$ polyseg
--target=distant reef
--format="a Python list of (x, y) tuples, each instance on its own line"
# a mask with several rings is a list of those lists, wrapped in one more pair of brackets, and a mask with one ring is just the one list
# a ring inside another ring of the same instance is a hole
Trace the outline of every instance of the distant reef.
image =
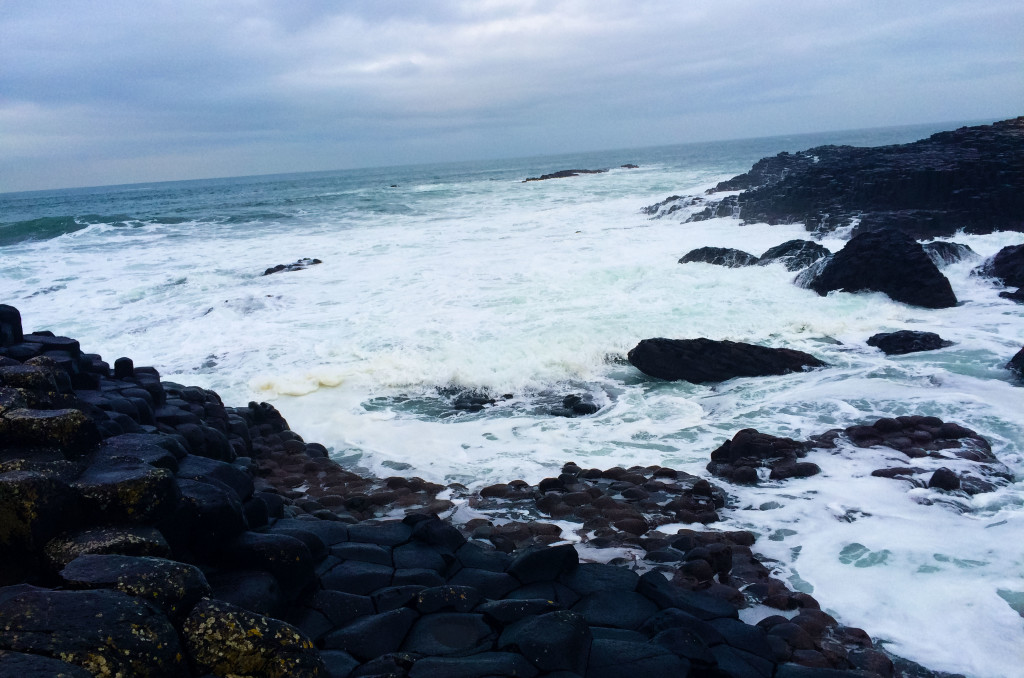
[[(995, 123), (942, 132), (912, 143), (877, 147), (821, 146), (794, 153), (785, 152), (757, 161), (749, 171), (718, 184), (702, 199), (689, 198), (691, 205), (705, 203), (703, 210), (689, 215), (687, 222), (723, 216), (737, 216), (749, 223), (787, 224), (804, 223), (809, 231), (823, 234), (852, 225), (852, 236), (864, 232), (899, 229), (918, 239), (953, 236), (960, 229), (972, 234), (1007, 230), (1024, 232), (1024, 116)], [(668, 215), (682, 197), (643, 210), (655, 216)], [(729, 190), (743, 192), (718, 199), (710, 197)]]

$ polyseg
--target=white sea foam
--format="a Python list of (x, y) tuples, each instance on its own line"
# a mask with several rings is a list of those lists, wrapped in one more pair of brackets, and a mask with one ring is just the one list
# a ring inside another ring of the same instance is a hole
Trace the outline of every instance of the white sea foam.
[[(215, 388), (228, 403), (271, 400), (305, 438), (325, 443), (340, 459), (389, 475), (399, 472), (477, 487), (518, 477), (535, 483), (571, 459), (584, 466), (663, 464), (702, 475), (711, 450), (744, 427), (798, 438), (887, 416), (926, 413), (981, 432), (1013, 473), (1024, 473), (1024, 394), (1002, 367), (1024, 342), (1021, 307), (1001, 298), (991, 282), (970, 275), (973, 261), (944, 268), (962, 305), (941, 311), (908, 307), (877, 294), (819, 296), (792, 284), (793, 274), (780, 265), (734, 269), (676, 262), (686, 251), (703, 246), (735, 247), (754, 254), (807, 233), (799, 226), (740, 225), (731, 218), (682, 225), (677, 218), (650, 220), (638, 210), (673, 193), (698, 193), (734, 170), (651, 164), (642, 169), (523, 184), (502, 174), (436, 181), (425, 175), (380, 180), (380, 186), (317, 189), (292, 219), (194, 219), (170, 226), (139, 219), (139, 226), (97, 224), (56, 239), (8, 246), (0, 293), (22, 311), (27, 329), (49, 329), (81, 339), (85, 350), (156, 365), (166, 379)], [(1024, 661), (1024, 622), (1006, 601), (1024, 590), (1019, 536), (1024, 518), (1024, 497), (1020, 483), (951, 506), (935, 493), (869, 475), (890, 451), (840, 449), (812, 453), (824, 474), (759, 489), (727, 487), (735, 502), (724, 527), (748, 527), (760, 535), (756, 548), (798, 586), (807, 587), (838, 618), (890, 643), (893, 649), (930, 667), (977, 676), (1010, 676)], [(648, 381), (621, 359), (641, 339), (653, 336), (726, 339), (803, 349), (831, 366), (805, 373), (703, 386)], [(937, 351), (889, 358), (864, 343), (870, 335), (900, 329), (933, 330), (956, 344)], [(444, 386), (513, 397), (478, 412), (439, 418)], [(565, 394), (590, 392), (602, 410), (588, 418), (562, 419), (546, 413)], [(1024, 236), (1006, 233), (953, 238), (987, 257)], [(325, 263), (297, 272), (261, 276), (265, 267), (317, 256)], [(822, 244), (837, 251), (844, 242), (827, 238)]]

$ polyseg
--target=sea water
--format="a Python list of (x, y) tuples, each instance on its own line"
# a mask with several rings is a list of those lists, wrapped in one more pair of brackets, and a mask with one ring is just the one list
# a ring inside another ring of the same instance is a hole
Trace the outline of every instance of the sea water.
[[(726, 218), (687, 224), (678, 217), (651, 219), (640, 210), (671, 195), (697, 195), (767, 155), (830, 143), (869, 145), (908, 142), (943, 128), (932, 126), (685, 145), (552, 157), (134, 185), (0, 195), (0, 301), (19, 307), (27, 330), (47, 329), (80, 339), (84, 350), (156, 366), (165, 379), (216, 389), (229, 405), (271, 401), (306, 440), (322, 442), (345, 465), (385, 475), (405, 474), (474, 488), (519, 477), (535, 483), (571, 460), (586, 468), (660, 464), (703, 476), (710, 452), (743, 427), (796, 438), (903, 414), (933, 415), (977, 430), (1018, 478), (1024, 469), (1024, 392), (1003, 367), (1024, 342), (1022, 307), (1000, 297), (992, 282), (970, 274), (977, 260), (943, 268), (962, 304), (942, 311), (912, 308), (877, 294), (817, 294), (793, 285), (793, 274), (780, 265), (734, 269), (676, 262), (687, 251), (702, 246), (735, 247), (754, 254), (807, 233), (800, 225), (770, 227)], [(810, 592), (841, 622), (864, 628), (893, 651), (935, 669), (988, 678), (1014, 675), (1024, 663), (1024, 485), (1017, 483), (967, 499), (869, 475), (903, 456), (886, 449), (840, 447), (809, 454), (823, 474), (754, 488), (724, 485), (733, 500), (716, 529), (750, 529), (759, 535), (755, 550), (791, 587)], [(807, 351), (831, 366), (804, 373), (699, 386), (648, 380), (623, 359), (629, 348), (646, 337), (729, 339)], [(932, 330), (955, 345), (935, 351), (888, 358), (864, 342), (877, 331)], [(1019, 233), (951, 237), (985, 257), (1024, 239)], [(569, 394), (587, 395), (601, 408), (595, 415), (566, 420), (550, 413)], [(606, 173), (523, 183), (525, 178), (568, 168), (606, 169)], [(453, 400), (466, 391), (495, 399), (478, 413), (453, 408)], [(264, 269), (308, 257), (324, 262), (306, 269), (263, 276)], [(821, 244), (838, 251), (844, 241), (827, 237)]]

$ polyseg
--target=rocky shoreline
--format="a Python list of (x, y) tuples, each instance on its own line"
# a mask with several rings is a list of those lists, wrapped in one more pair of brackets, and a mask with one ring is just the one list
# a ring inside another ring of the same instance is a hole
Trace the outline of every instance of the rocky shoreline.
[[(24, 334), (17, 309), (0, 305), (0, 667), (0, 674), (28, 676), (466, 676), (546, 676), (599, 678), (628, 675), (766, 678), (939, 676), (879, 649), (864, 630), (842, 626), (808, 594), (792, 591), (754, 556), (754, 534), (713, 529), (729, 493), (706, 479), (662, 467), (586, 469), (568, 461), (558, 476), (533, 485), (517, 480), (472, 491), (401, 476), (376, 478), (350, 472), (329, 459), (323, 445), (306, 442), (265, 402), (227, 408), (215, 392), (162, 381), (156, 370), (119, 357), (112, 366), (71, 339), (46, 332)], [(917, 462), (977, 464), (978, 473), (910, 467), (891, 470), (888, 476), (957, 493), (1005, 480), (1005, 472), (974, 432), (930, 418), (902, 418), (827, 434), (803, 443), (743, 430), (712, 455), (708, 470), (733, 482), (759, 482), (759, 468), (789, 483), (816, 472), (814, 464), (796, 460), (813, 447), (827, 447), (844, 435), (857, 445), (889, 445)]]

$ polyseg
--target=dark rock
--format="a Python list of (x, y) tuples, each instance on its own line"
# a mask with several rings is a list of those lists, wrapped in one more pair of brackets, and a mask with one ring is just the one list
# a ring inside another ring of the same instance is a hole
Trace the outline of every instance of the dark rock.
[(786, 438), (777, 437), (761, 433), (754, 429), (745, 429), (738, 432), (732, 440), (726, 441), (712, 453), (707, 469), (713, 474), (739, 484), (757, 484), (760, 479), (758, 468), (770, 468), (769, 478), (776, 480), (814, 475), (821, 471), (817, 465), (806, 462), (796, 462), (798, 458), (805, 456), (808, 448), (807, 444)]
[(769, 249), (757, 260), (757, 264), (762, 266), (774, 263), (782, 263), (790, 271), (796, 271), (804, 269), (831, 254), (829, 250), (821, 245), (812, 241), (797, 239), (785, 242)]
[(678, 263), (682, 264), (689, 263), (705, 263), (732, 268), (751, 266), (758, 263), (758, 257), (737, 249), (714, 247), (702, 247), (689, 252), (680, 259)]
[(52, 658), (38, 655), (4, 651), (0, 649), (0, 675), (22, 678), (92, 678), (93, 674), (83, 668)]
[(728, 602), (702, 592), (684, 590), (673, 586), (659, 571), (651, 570), (641, 576), (637, 591), (651, 600), (662, 609), (675, 608), (704, 621), (720, 618), (738, 618), (737, 608)]
[(158, 521), (170, 515), (174, 510), (182, 495), (172, 473), (164, 468), (156, 468), (132, 458), (113, 458), (96, 463), (89, 467), (71, 484), (81, 498), (83, 507), (92, 518), (100, 522), (120, 522), (141, 523)]
[(77, 503), (67, 484), (57, 477), (33, 471), (12, 471), (0, 474), (0, 567), (0, 585), (14, 582), (31, 574), (33, 568), (38, 567), (39, 555), (44, 546), (54, 537), (72, 523)]
[(202, 554), (208, 554), (216, 551), (247, 528), (237, 493), (216, 485), (179, 478), (177, 484), (182, 494), (178, 510), (161, 525), (163, 531), (176, 548), (187, 548)]
[(293, 537), (283, 534), (244, 532), (233, 540), (225, 543), (220, 555), (220, 561), (227, 566), (239, 569), (254, 569), (267, 571), (277, 579), (283, 593), (287, 599), (313, 585), (314, 563), (308, 547), (301, 541)]
[(302, 270), (313, 265), (322, 264), (321, 260), (313, 258), (302, 258), (290, 264), (280, 264), (266, 269), (262, 275), (264, 276), (280, 272), (288, 272)]
[(61, 535), (48, 543), (45, 548), (47, 563), (54, 571), (58, 571), (79, 556), (89, 554), (113, 554), (131, 556), (149, 556), (161, 558), (171, 557), (171, 549), (161, 533), (151, 526), (111, 527), (92, 527)]
[(211, 590), (203, 573), (195, 566), (159, 558), (93, 554), (80, 556), (68, 564), (59, 574), (68, 588), (83, 589), (115, 589), (151, 602), (159, 607), (172, 619), (181, 619), (202, 598), (211, 594)]
[(24, 338), (21, 315), (17, 308), (4, 304), (0, 304), (0, 347), (4, 347), (23, 342)]
[(592, 646), (589, 663), (586, 674), (587, 678), (622, 678), (626, 676), (646, 675), (651, 676), (687, 676), (691, 666), (687, 660), (671, 652), (663, 646), (658, 644), (611, 640), (599, 640), (595, 639)]
[(850, 240), (842, 250), (832, 256), (816, 275), (807, 283), (807, 287), (822, 296), (833, 290), (850, 292), (871, 291), (883, 292), (896, 301), (927, 308), (944, 308), (957, 305), (957, 300), (947, 279), (943, 276), (925, 253), (921, 245), (900, 231), (865, 232)]
[(114, 367), (114, 377), (117, 379), (123, 379), (134, 376), (134, 363), (129, 357), (122, 357), (115, 360)]
[(574, 177), (583, 174), (595, 174), (604, 173), (608, 171), (607, 169), (599, 169), (595, 170), (583, 169), (571, 169), (567, 170), (562, 170), (547, 174), (544, 174), (538, 177), (530, 177), (522, 181), (522, 183), (560, 178)]
[(218, 675), (257, 675), (269, 678), (321, 678), (327, 673), (321, 657), (310, 640), (293, 627), (278, 620), (253, 613), (217, 600), (204, 600), (195, 607), (184, 624), (182, 635), (191, 660), (201, 672), (209, 672)]
[(551, 671), (566, 670), (584, 674), (592, 641), (591, 632), (581, 615), (567, 611), (556, 611), (541, 615), (526, 618), (506, 628), (498, 640), (498, 650), (516, 650), (541, 671)]
[[(60, 450), (63, 456), (70, 459), (78, 458), (100, 443), (100, 434), (94, 421), (77, 409), (45, 410), (22, 408), (4, 411), (0, 420), (0, 450), (9, 447), (38, 448), (52, 448)], [(21, 368), (0, 366), (0, 379), (0, 383), (21, 388), (35, 388), (20, 386), (17, 380), (9, 378), (10, 372)], [(19, 372), (19, 376), (24, 376), (25, 372)], [(49, 390), (56, 390), (54, 385)], [(40, 368), (25, 368), (33, 370)]]
[(538, 672), (525, 658), (517, 654), (505, 652), (485, 652), (463, 658), (445, 657), (425, 657), (417, 661), (409, 671), (409, 678), (495, 678), (499, 677), (534, 678)]
[(168, 619), (147, 603), (117, 591), (55, 591), (25, 587), (8, 596), (0, 595), (0, 649), (52, 656), (84, 668), (96, 675), (154, 676), (188, 676), (189, 672), (174, 628)]
[(500, 625), (508, 625), (526, 618), (559, 610), (563, 607), (554, 601), (547, 599), (504, 599), (502, 600), (489, 600), (479, 605), (475, 611), (482, 613), (493, 623)]
[(1024, 288), (1020, 288), (1014, 291), (1003, 291), (999, 293), (1000, 297), (1019, 303), (1024, 304)]
[(416, 612), (409, 608), (402, 608), (378, 614), (362, 617), (342, 628), (324, 637), (324, 647), (328, 649), (340, 649), (363, 661), (367, 661), (398, 650), (418, 616)]
[(389, 566), (393, 565), (392, 549), (385, 546), (355, 542), (337, 544), (331, 548), (332, 554), (344, 560), (352, 560)]
[(1024, 199), (1018, 189), (1024, 182), (1024, 153), (1020, 139), (1024, 129), (1024, 117), (982, 126), (961, 128), (907, 144), (876, 147), (824, 146), (759, 160), (749, 172), (719, 184), (714, 191), (747, 190), (737, 197), (742, 216), (747, 223), (764, 222), (775, 224), (803, 222), (808, 230), (827, 232), (859, 219), (854, 234), (866, 231), (900, 229), (918, 238), (953, 236), (960, 228), (971, 234), (1024, 229)]
[(492, 630), (481, 614), (451, 613), (435, 613), (420, 617), (413, 625), (402, 646), (403, 651), (431, 656), (463, 656), (490, 649), (494, 639)]
[(468, 612), (476, 607), (481, 601), (481, 593), (472, 587), (464, 586), (443, 585), (422, 590), (417, 595), (415, 603), (416, 609), (422, 614), (428, 614), (441, 611)]
[(748, 377), (778, 375), (800, 371), (810, 367), (823, 367), (825, 363), (808, 354), (790, 349), (768, 347), (731, 341), (716, 341), (704, 338), (684, 340), (656, 338), (643, 340), (628, 353), (629, 362), (649, 376), (669, 380), (685, 380), (694, 383), (718, 382), (737, 377)]
[(531, 549), (520, 553), (509, 566), (507, 572), (524, 584), (528, 584), (544, 581), (554, 581), (562, 574), (570, 572), (579, 565), (579, 556), (574, 546), (569, 544), (559, 546)]
[(942, 339), (939, 335), (931, 332), (924, 332), (905, 330), (895, 332), (874, 334), (867, 341), (868, 345), (878, 348), (888, 355), (901, 355), (916, 352), (935, 350), (953, 345), (953, 342)]
[[(268, 572), (257, 570), (233, 570), (208, 575), (214, 598), (255, 613), (275, 617), (280, 615), (285, 601), (278, 580)], [(374, 610), (371, 605), (370, 614)]]
[(503, 572), (496, 572), (474, 568), (464, 567), (448, 580), (448, 584), (462, 586), (469, 586), (479, 590), (484, 597), (492, 599), (499, 599), (504, 597), (510, 592), (519, 587), (520, 582), (510, 575)]
[(928, 483), (929, 488), (939, 489), (949, 491), (959, 490), (961, 487), (961, 482), (959, 476), (954, 472), (947, 468), (943, 467), (935, 471)]
[(646, 597), (636, 592), (624, 591), (606, 591), (589, 594), (572, 607), (573, 611), (581, 614), (590, 626), (608, 626), (634, 630), (639, 628), (644, 622), (658, 611), (658, 606)]
[(559, 581), (573, 590), (581, 596), (599, 592), (612, 591), (635, 591), (640, 577), (633, 571), (623, 567), (599, 563), (580, 563), (578, 567), (560, 577)]
[(734, 619), (717, 619), (709, 621), (711, 625), (722, 634), (727, 644), (734, 648), (757, 656), (768, 661), (773, 661), (774, 652), (768, 642), (766, 631), (758, 626), (747, 624)]
[(353, 560), (348, 560), (336, 566), (320, 578), (323, 588), (341, 591), (358, 595), (367, 595), (377, 590), (391, 585), (394, 573), (392, 566), (357, 561)]
[(1007, 363), (1006, 367), (1013, 372), (1019, 377), (1024, 378), (1024, 347), (1019, 352), (1015, 354), (1013, 358)]
[(370, 521), (352, 525), (348, 528), (349, 540), (356, 542), (362, 542), (387, 546), (396, 546), (409, 540), (412, 536), (413, 528), (399, 521), (388, 521), (380, 523)]
[(923, 243), (922, 246), (925, 252), (937, 267), (942, 267), (969, 259), (976, 259), (980, 257), (973, 249), (966, 245), (954, 242), (934, 241), (933, 242)]
[(1005, 285), (1012, 287), (1024, 287), (1024, 244), (1005, 247), (975, 270), (976, 274), (995, 278)]

